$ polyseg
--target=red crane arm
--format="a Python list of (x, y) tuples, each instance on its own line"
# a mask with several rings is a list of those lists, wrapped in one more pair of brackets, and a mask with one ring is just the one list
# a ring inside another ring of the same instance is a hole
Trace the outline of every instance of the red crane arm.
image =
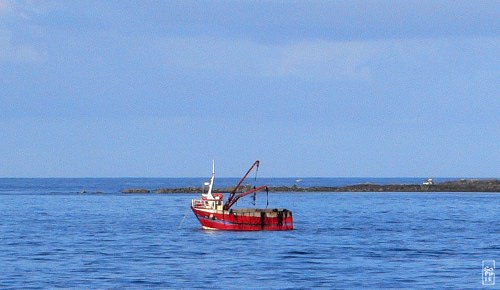
[(268, 187), (266, 186), (260, 186), (249, 191), (233, 196), (233, 198), (229, 199), (224, 206), (224, 209), (227, 210), (233, 205), (241, 198), (252, 193), (260, 191), (264, 189), (268, 190)]
[[(231, 192), (229, 197), (225, 205), (224, 204), (224, 209), (228, 209), (240, 198), (250, 193), (247, 192), (243, 194), (245, 195), (241, 195), (235, 199), (236, 192), (239, 188), (243, 182), (254, 168), (257, 167), (257, 171), (259, 166), (260, 162), (259, 160), (256, 160), (249, 169), (246, 173), (241, 179), (236, 186)], [(249, 192), (252, 193), (256, 191), (254, 191)]]

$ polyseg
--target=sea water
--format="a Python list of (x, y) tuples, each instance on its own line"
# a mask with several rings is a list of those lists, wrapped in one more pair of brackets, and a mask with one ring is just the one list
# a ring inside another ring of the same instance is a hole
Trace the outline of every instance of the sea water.
[[(252, 288), (270, 289), (339, 288), (429, 288), (474, 289), (482, 287), (482, 260), (500, 260), (500, 227), (499, 218), (500, 194), (490, 193), (275, 193), (257, 195), (256, 206), (282, 207), (293, 211), (295, 230), (282, 232), (231, 232), (203, 230), (189, 209), (191, 199), (199, 196), (191, 194), (147, 194), (127, 195), (119, 193), (122, 188), (137, 187), (148, 188), (198, 186), (205, 179), (0, 179), (0, 288), (216, 288), (229, 289)], [(306, 186), (336, 186), (357, 183), (415, 183), (421, 179), (305, 179), (301, 181), (291, 178), (263, 180), (270, 185), (291, 185), (299, 181)], [(218, 179), (219, 186), (233, 185), (236, 179)], [(239, 201), (239, 207), (251, 206), (253, 198)], [(79, 194), (83, 190), (100, 194)]]

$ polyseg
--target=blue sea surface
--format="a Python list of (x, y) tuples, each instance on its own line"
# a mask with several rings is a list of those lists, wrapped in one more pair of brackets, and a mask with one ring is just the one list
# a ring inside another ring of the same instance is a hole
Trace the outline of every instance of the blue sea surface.
[[(189, 208), (191, 199), (199, 196), (192, 194), (148, 194), (128, 195), (119, 193), (122, 188), (137, 187), (149, 188), (199, 186), (205, 179), (142, 179), (138, 178), (114, 179), (0, 179), (0, 288), (220, 288), (224, 289), (257, 288), (263, 289), (346, 288), (422, 288), (477, 289), (482, 287), (482, 260), (500, 260), (500, 194), (489, 193), (269, 193), (270, 207), (288, 208), (293, 211), (296, 230), (283, 232), (231, 232), (203, 230)], [(300, 183), (304, 186), (334, 186), (358, 183), (420, 183), (422, 179), (358, 179), (338, 178), (304, 179)], [(290, 185), (298, 181), (294, 178), (259, 180), (270, 185)], [(218, 186), (234, 185), (236, 179), (218, 179)], [(257, 206), (266, 207), (266, 193), (257, 196)], [(250, 205), (251, 198), (241, 200), (238, 206), (246, 207)], [(84, 190), (103, 194), (78, 194)]]

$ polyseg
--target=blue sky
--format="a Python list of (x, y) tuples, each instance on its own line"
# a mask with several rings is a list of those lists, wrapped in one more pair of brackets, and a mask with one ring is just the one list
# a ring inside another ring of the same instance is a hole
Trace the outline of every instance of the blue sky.
[(240, 176), (256, 158), (262, 161), (260, 172), (262, 176), (361, 177), (439, 176), (444, 177), (500, 177), (500, 1), (109, 1), (0, 1), (0, 177), (160, 177), (209, 176), (212, 159), (216, 159), (218, 176)]

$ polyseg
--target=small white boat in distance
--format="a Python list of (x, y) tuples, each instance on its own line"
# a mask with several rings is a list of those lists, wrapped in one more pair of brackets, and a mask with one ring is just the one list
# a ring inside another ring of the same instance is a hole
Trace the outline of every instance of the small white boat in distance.
[(423, 185), (434, 185), (433, 179), (432, 178), (428, 178), (427, 180), (423, 182)]

